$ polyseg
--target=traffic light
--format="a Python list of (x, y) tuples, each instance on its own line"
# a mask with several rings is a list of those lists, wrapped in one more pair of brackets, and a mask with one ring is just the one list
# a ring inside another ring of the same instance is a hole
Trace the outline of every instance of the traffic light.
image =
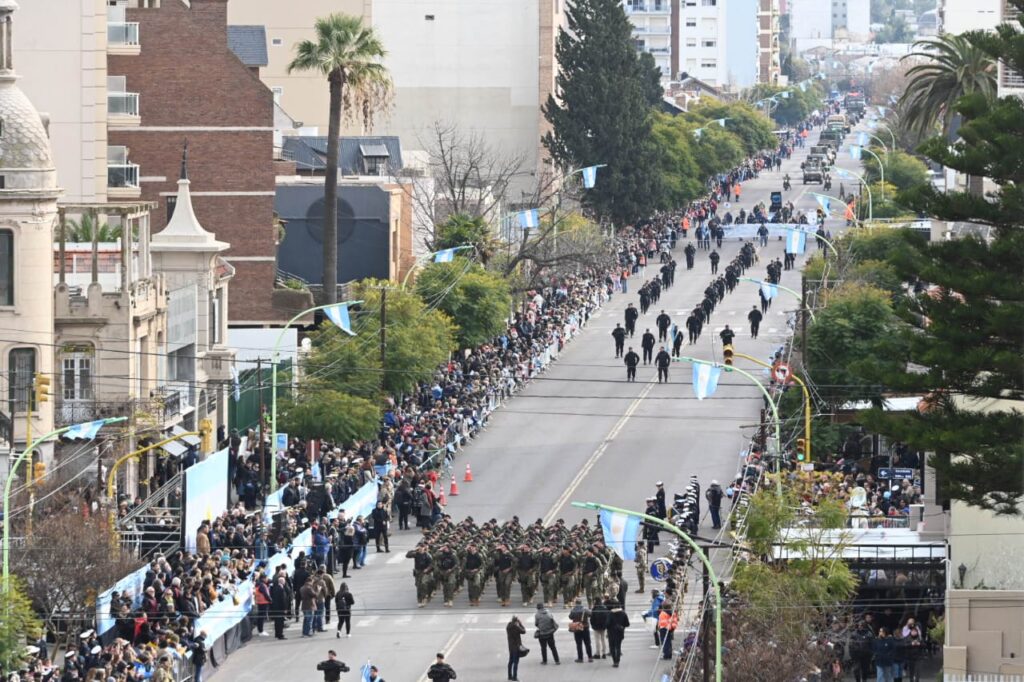
[(199, 429), (201, 437), (201, 449), (203, 453), (209, 453), (213, 451), (213, 427), (211, 419), (200, 419)]
[(33, 465), (33, 473), (32, 471), (33, 482), (38, 483), (45, 477), (46, 473), (46, 464), (41, 461), (36, 461)]
[(806, 461), (806, 440), (803, 438), (799, 438), (796, 440), (797, 460), (801, 462)]
[(723, 346), (723, 350), (724, 364), (727, 366), (732, 366), (733, 362), (734, 350), (732, 344), (727, 344)]
[(51, 382), (50, 378), (42, 374), (37, 372), (34, 377), (34, 388), (35, 404), (37, 405), (44, 402), (47, 402), (50, 394), (49, 390)]

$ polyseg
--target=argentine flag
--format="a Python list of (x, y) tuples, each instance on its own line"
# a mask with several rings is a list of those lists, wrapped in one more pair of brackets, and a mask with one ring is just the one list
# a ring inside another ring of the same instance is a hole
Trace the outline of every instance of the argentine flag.
[(858, 145), (863, 146), (867, 144), (868, 140), (868, 134), (864, 132), (860, 132), (858, 136)]
[(98, 432), (104, 424), (106, 420), (98, 420), (74, 425), (63, 434), (64, 438), (71, 439), (76, 439), (91, 440), (95, 438)]
[(775, 298), (778, 293), (778, 289), (777, 285), (766, 282), (761, 282), (761, 292), (766, 300), (771, 300)]
[(720, 126), (724, 128), (725, 124), (728, 119), (726, 118), (719, 118), (721, 119), (717, 119), (714, 121), (720, 125)]
[(693, 370), (692, 385), (696, 397), (699, 401), (711, 396), (715, 393), (721, 373), (721, 368), (705, 363), (693, 363)]
[(233, 395), (235, 403), (239, 401), (241, 396), (239, 373), (236, 366), (232, 365), (230, 368), (230, 372), (233, 382)]
[(371, 665), (368, 660), (367, 663), (362, 667), (361, 671), (361, 675), (360, 682), (372, 682), (370, 675), (371, 675)]
[(801, 230), (795, 229), (791, 229), (787, 236), (786, 249), (786, 253), (796, 254), (800, 254), (804, 253), (806, 244), (806, 233)]
[(581, 174), (582, 172), (583, 184), (584, 188), (589, 189), (594, 187), (596, 183), (596, 179), (598, 168), (597, 166), (582, 168)]
[(849, 151), (851, 158), (855, 160), (860, 160), (861, 158), (862, 147), (857, 145), (850, 145)]
[(537, 209), (530, 209), (528, 210), (520, 211), (518, 214), (518, 220), (520, 228), (525, 229), (531, 229), (539, 227), (539, 213)]
[(640, 525), (640, 518), (628, 514), (606, 510), (601, 510), (599, 515), (605, 542), (624, 560), (635, 560), (635, 544), (638, 536)]
[(344, 332), (352, 336), (356, 335), (351, 329), (349, 313), (347, 304), (341, 303), (325, 309), (325, 316), (336, 326)]
[(434, 254), (433, 262), (437, 263), (452, 262), (456, 251), (454, 248), (450, 248), (438, 251)]
[(818, 203), (822, 209), (827, 215), (831, 215), (830, 206), (830, 197), (824, 195), (816, 194), (816, 198)]

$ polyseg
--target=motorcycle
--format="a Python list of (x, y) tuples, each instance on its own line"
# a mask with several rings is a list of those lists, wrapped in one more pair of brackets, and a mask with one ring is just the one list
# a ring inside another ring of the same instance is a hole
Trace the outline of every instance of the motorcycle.
[(788, 177), (783, 180), (783, 190), (786, 191), (790, 191), (791, 189), (791, 183), (789, 178)]
[(832, 184), (831, 177), (827, 174), (824, 179), (824, 189), (827, 190), (831, 190)]

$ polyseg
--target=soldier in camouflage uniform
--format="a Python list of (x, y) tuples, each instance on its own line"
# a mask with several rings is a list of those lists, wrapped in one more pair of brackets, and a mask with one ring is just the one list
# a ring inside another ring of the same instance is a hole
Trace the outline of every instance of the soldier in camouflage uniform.
[(635, 553), (635, 557), (634, 561), (638, 580), (638, 587), (635, 593), (645, 593), (645, 578), (648, 570), (647, 557), (647, 549), (646, 542), (640, 534), (636, 540)]
[(578, 593), (577, 575), (579, 567), (579, 562), (576, 555), (569, 546), (564, 546), (561, 555), (558, 560), (558, 566), (559, 588), (561, 592), (565, 607), (570, 609)]
[(498, 598), (498, 600), (502, 607), (510, 606), (512, 581), (514, 577), (515, 559), (506, 545), (502, 544), (498, 546), (493, 562)]
[(433, 559), (425, 545), (419, 545), (405, 555), (414, 559), (414, 575), (417, 594), (417, 601), (420, 608), (426, 606), (430, 599), (434, 588), (433, 577)]
[(538, 586), (538, 572), (539, 562), (536, 553), (525, 542), (520, 545), (516, 560), (516, 568), (517, 578), (521, 588), (523, 606), (529, 606), (532, 602)]
[(592, 608), (601, 599), (604, 586), (604, 575), (606, 566), (602, 558), (595, 553), (595, 547), (587, 548), (584, 556), (580, 562), (582, 585), (585, 592), (589, 607)]
[(475, 544), (470, 544), (462, 564), (463, 572), (467, 585), (468, 593), (471, 606), (478, 606), (486, 580), (485, 568), (487, 561), (486, 557), (479, 551)]
[(459, 559), (455, 552), (445, 543), (440, 549), (436, 558), (436, 562), (438, 573), (438, 579), (443, 587), (444, 607), (452, 607), (454, 598), (460, 583)]

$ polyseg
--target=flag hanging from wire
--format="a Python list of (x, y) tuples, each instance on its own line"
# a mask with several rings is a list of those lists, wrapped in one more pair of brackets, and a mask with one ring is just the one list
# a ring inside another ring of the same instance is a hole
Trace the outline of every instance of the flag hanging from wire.
[(878, 106), (878, 111), (883, 118), (886, 114), (886, 107), (882, 106)]
[(715, 393), (721, 373), (721, 368), (711, 365), (703, 363), (693, 363), (693, 369), (692, 384), (695, 395), (699, 401), (711, 396)]
[(529, 209), (518, 212), (518, 220), (520, 228), (525, 230), (539, 227), (539, 213), (538, 209)]
[(720, 126), (724, 128), (725, 124), (728, 119), (726, 118), (719, 118), (721, 119), (717, 119), (714, 121), (720, 125)]
[(104, 424), (106, 420), (97, 420), (88, 422), (77, 424), (67, 429), (63, 435), (64, 438), (76, 440), (80, 439), (85, 440), (91, 440), (95, 438), (97, 434)]
[(767, 282), (761, 282), (761, 292), (763, 296), (766, 300), (772, 300), (777, 296), (778, 292), (778, 286), (774, 284)]
[(820, 205), (822, 209), (827, 215), (831, 215), (830, 204), (830, 197), (824, 195), (816, 194), (815, 196), (819, 205)]
[(790, 97), (791, 93), (788, 91), (784, 91), (780, 93), (779, 92), (779, 96), (784, 99), (788, 99)]
[(806, 92), (807, 86), (806, 82), (802, 82), (798, 84), (802, 92)]
[(795, 254), (800, 254), (804, 253), (806, 245), (806, 233), (798, 229), (794, 229), (789, 231), (786, 244), (786, 253)]
[(437, 263), (452, 262), (456, 251), (454, 248), (450, 248), (435, 252), (433, 262)]
[(324, 310), (325, 316), (336, 326), (344, 332), (354, 337), (355, 335), (351, 328), (349, 312), (347, 304), (343, 303), (339, 303)]
[(238, 402), (241, 396), (240, 391), (240, 382), (238, 368), (233, 365), (229, 368), (233, 383), (233, 393), (234, 401)]
[(635, 560), (635, 546), (640, 527), (640, 521), (638, 517), (620, 512), (614, 512), (607, 510), (601, 510), (599, 515), (605, 541), (623, 560)]
[(861, 153), (862, 147), (855, 145), (851, 145), (849, 148), (849, 152), (852, 159), (856, 160), (860, 160), (862, 155)]
[(698, 128), (693, 131), (694, 136), (700, 140), (703, 130), (702, 128)]
[(867, 144), (868, 140), (868, 134), (864, 132), (860, 132), (858, 135), (858, 145), (863, 146)]
[(582, 172), (583, 184), (584, 188), (589, 189), (594, 187), (596, 183), (596, 179), (598, 168), (598, 166), (591, 166), (582, 169), (581, 174)]

